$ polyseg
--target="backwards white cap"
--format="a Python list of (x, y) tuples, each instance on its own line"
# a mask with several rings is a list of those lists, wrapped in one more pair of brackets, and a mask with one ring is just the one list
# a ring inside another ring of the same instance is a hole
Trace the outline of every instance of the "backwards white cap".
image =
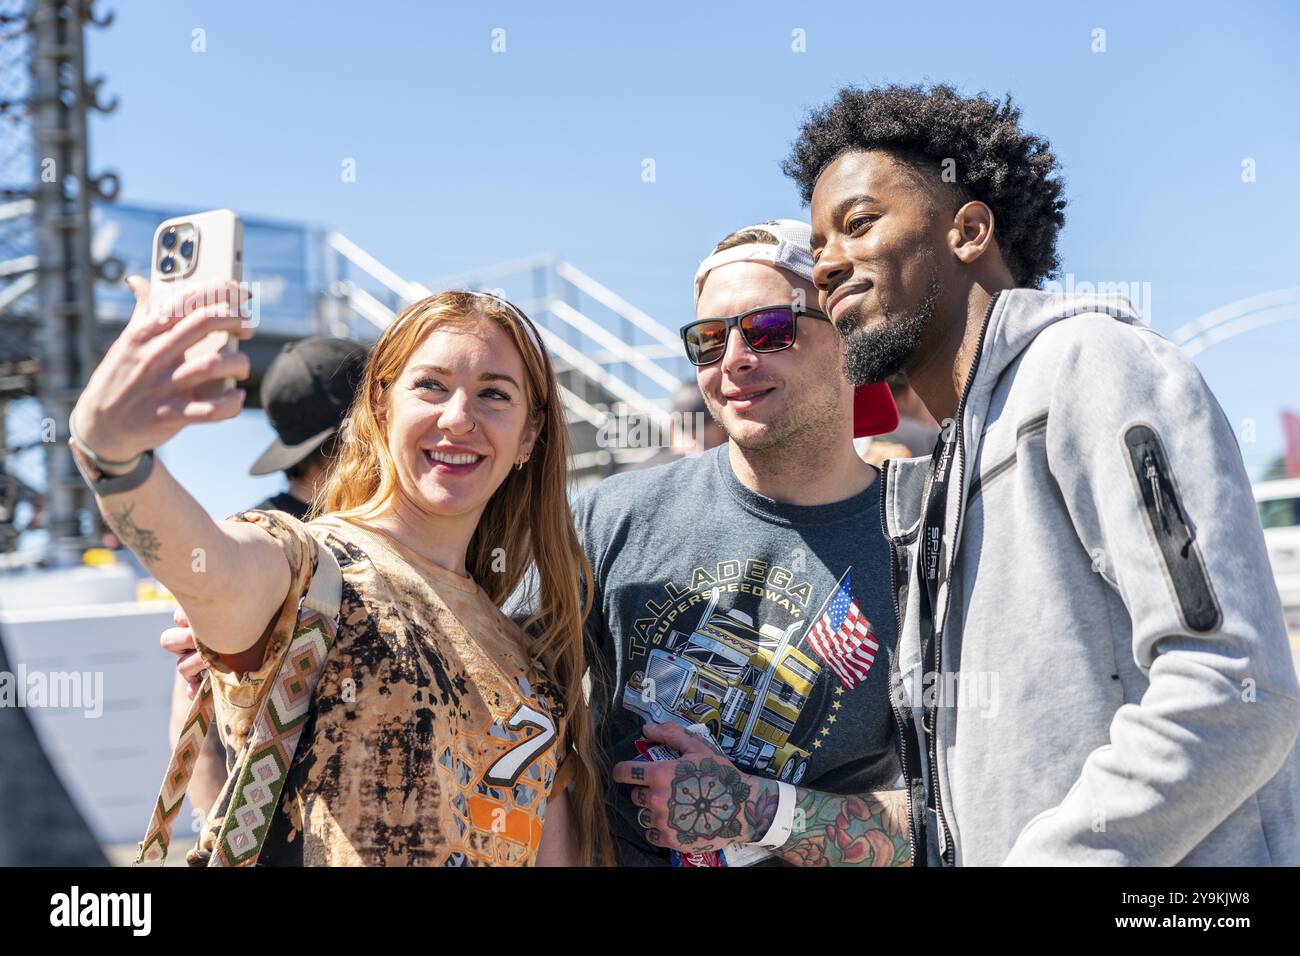
[(742, 261), (763, 261), (787, 271), (808, 282), (812, 281), (813, 261), (810, 248), (811, 228), (807, 222), (785, 219), (765, 221), (748, 227), (744, 231), (757, 231), (766, 232), (777, 240), (776, 244), (746, 243), (710, 255), (701, 262), (695, 276), (694, 297), (697, 304), (707, 274), (722, 265)]

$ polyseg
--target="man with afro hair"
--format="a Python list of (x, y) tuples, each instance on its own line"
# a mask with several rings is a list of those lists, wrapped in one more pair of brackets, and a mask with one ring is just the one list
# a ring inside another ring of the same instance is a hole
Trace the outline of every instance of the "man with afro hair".
[(941, 864), (1300, 864), (1300, 689), (1248, 479), (1230, 423), (1187, 355), (1150, 329), (1124, 297), (1037, 291), (1059, 267), (1056, 245), (1065, 206), (1055, 157), (1045, 139), (1023, 130), (1013, 103), (938, 85), (846, 89), (808, 117), (784, 166), (812, 207), (814, 278), (822, 307), (846, 342), (845, 373), (856, 386), (902, 371), (943, 429), (932, 458), (890, 461), (880, 482), (883, 522), (894, 549), (900, 627), (897, 675), (913, 715), (904, 725), (903, 762), (923, 768), (927, 799), (925, 859)]

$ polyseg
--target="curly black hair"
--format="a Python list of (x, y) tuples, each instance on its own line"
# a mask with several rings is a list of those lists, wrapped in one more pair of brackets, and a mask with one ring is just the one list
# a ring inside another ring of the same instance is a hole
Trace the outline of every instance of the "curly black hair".
[(1064, 222), (1065, 203), (1057, 161), (1046, 139), (1019, 129), (1020, 113), (1008, 94), (1004, 103), (983, 94), (965, 98), (947, 84), (932, 87), (892, 85), (869, 89), (845, 87), (830, 104), (809, 114), (781, 169), (798, 184), (804, 203), (810, 203), (816, 179), (843, 152), (880, 149), (931, 177), (936, 186), (943, 182), (940, 173), (945, 160), (954, 160), (960, 196), (985, 202), (993, 210), (998, 248), (1018, 285), (1035, 287), (1058, 274), (1057, 237)]

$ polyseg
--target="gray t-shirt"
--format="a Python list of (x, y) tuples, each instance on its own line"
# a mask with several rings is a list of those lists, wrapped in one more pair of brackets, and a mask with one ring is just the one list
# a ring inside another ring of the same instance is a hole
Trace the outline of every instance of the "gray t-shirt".
[[(896, 622), (890, 587), (888, 547), (881, 530), (878, 483), (844, 501), (818, 506), (785, 505), (751, 491), (735, 477), (725, 446), (660, 467), (613, 476), (585, 493), (574, 506), (579, 532), (594, 573), (596, 594), (586, 630), (594, 669), (592, 703), (608, 763), (635, 757), (635, 743), (646, 721), (705, 725), (738, 768), (818, 790), (846, 795), (900, 785), (894, 720), (888, 697), (888, 675), (896, 641)], [(625, 786), (615, 786), (613, 824), (620, 865), (666, 865), (667, 853), (645, 842)]]

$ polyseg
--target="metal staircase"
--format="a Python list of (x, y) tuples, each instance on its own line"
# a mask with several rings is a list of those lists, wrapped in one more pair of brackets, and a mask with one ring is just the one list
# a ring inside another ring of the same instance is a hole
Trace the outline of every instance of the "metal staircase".
[(646, 434), (667, 434), (670, 396), (693, 376), (676, 334), (602, 284), (553, 253), (490, 265), (476, 271), (445, 277), (426, 284), (403, 279), (338, 232), (326, 234), (326, 246), (337, 258), (340, 274), (328, 290), (341, 315), (355, 320), (347, 329), (358, 339), (357, 319), (380, 331), (407, 305), (438, 290), (459, 289), (497, 292), (517, 305), (536, 323), (555, 363), (575, 449), (570, 468), (577, 484), (586, 483), (654, 454), (654, 447), (621, 447), (609, 440), (613, 416), (641, 420)]

